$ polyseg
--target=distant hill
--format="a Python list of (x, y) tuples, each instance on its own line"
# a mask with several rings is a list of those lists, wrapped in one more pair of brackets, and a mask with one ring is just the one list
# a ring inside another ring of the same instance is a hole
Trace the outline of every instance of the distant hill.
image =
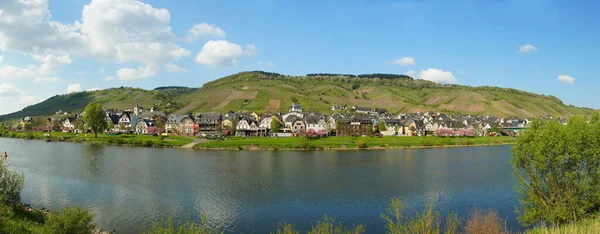
[(206, 83), (200, 88), (176, 87), (160, 87), (153, 90), (147, 90), (123, 87), (97, 91), (54, 96), (43, 102), (25, 108), (21, 111), (6, 115), (0, 116), (0, 120), (14, 119), (29, 116), (51, 115), (60, 110), (71, 112), (81, 110), (91, 101), (102, 103), (106, 108), (125, 109), (133, 108), (136, 103), (147, 108), (155, 106), (167, 112), (186, 113), (200, 111), (212, 111), (225, 113), (231, 110), (237, 111), (241, 110), (263, 112), (286, 111), (294, 99), (308, 111), (331, 113), (330, 109), (332, 104), (378, 108), (385, 108), (394, 113), (403, 112), (432, 111), (484, 115), (492, 115), (502, 117), (533, 117), (550, 115), (563, 117), (592, 114), (595, 110), (567, 105), (554, 96), (543, 95), (512, 89), (493, 87), (473, 87), (458, 85), (446, 85), (415, 79), (405, 75), (385, 74), (367, 74), (359, 75), (337, 74), (309, 74), (305, 76), (288, 76), (276, 73), (257, 71), (239, 73)]

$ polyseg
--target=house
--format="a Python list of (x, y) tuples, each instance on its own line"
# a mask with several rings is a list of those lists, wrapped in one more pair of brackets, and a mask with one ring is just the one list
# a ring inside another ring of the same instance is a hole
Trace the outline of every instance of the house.
[(160, 111), (158, 111), (153, 108), (149, 111), (144, 111), (136, 116), (140, 119), (153, 121), (157, 121), (161, 120), (164, 121), (168, 118), (167, 117), (164, 112)]
[(132, 115), (132, 112), (123, 112), (119, 118), (118, 124), (119, 132), (126, 133), (130, 133), (134, 131), (136, 122)]
[(106, 116), (106, 120), (108, 124), (106, 132), (118, 132), (119, 130), (119, 122), (120, 116), (115, 114), (109, 114)]
[(302, 135), (306, 132), (307, 128), (306, 129), (306, 124), (303, 119), (297, 119), (292, 123), (291, 127), (291, 131), (297, 136)]
[(326, 132), (332, 136), (335, 136), (337, 132), (337, 120), (343, 118), (343, 115), (337, 112), (335, 113), (334, 113), (327, 118), (327, 123)]
[(165, 128), (168, 133), (173, 133), (178, 135), (193, 136), (194, 134), (195, 123), (191, 116), (187, 115), (184, 115), (172, 114), (170, 115), (169, 115), (165, 124)]
[(331, 110), (334, 111), (343, 111), (348, 107), (345, 105), (332, 105), (332, 106)]
[(208, 112), (206, 113), (196, 113), (194, 118), (197, 128), (197, 130), (198, 134), (202, 134), (206, 135), (208, 134), (213, 135), (217, 135), (221, 133), (221, 123), (223, 119), (221, 114), (219, 113), (212, 112)]
[(326, 133), (327, 127), (327, 122), (324, 116), (312, 114), (307, 116), (305, 120), (306, 126), (306, 127), (307, 132), (310, 128), (311, 129), (318, 132), (319, 131), (325, 131)]
[(223, 135), (234, 135), (236, 128), (237, 123), (233, 121), (233, 118), (229, 117), (231, 118), (224, 118), (221, 123), (221, 129), (227, 132), (228, 133)]
[(387, 114), (388, 112), (388, 110), (383, 108), (377, 108), (376, 107), (375, 112), (381, 115), (383, 114)]
[(412, 136), (416, 136), (425, 135), (426, 133), (426, 127), (424, 122), (420, 120), (416, 119), (412, 119), (406, 121), (403, 126), (405, 135)]
[(249, 116), (243, 116), (239, 118), (239, 119), (236, 126), (236, 131), (235, 135), (244, 137), (251, 136), (257, 136), (258, 132), (258, 127), (259, 125), (256, 120)]
[(152, 121), (144, 119), (141, 119), (135, 126), (135, 133), (138, 134), (148, 134), (148, 128), (153, 127), (155, 127), (155, 123)]
[(380, 133), (385, 136), (390, 136), (403, 135), (403, 122), (405, 121), (398, 119), (387, 119), (383, 120), (380, 120), (384, 122), (386, 128), (384, 131), (380, 130)]
[(367, 135), (368, 131), (367, 128), (372, 126), (372, 122), (370, 119), (362, 117), (355, 117), (351, 118), (344, 118), (338, 119), (336, 124), (337, 126), (337, 136), (360, 136)]
[(74, 132), (75, 130), (75, 123), (76, 117), (67, 117), (63, 122), (63, 129), (62, 127), (63, 132)]
[(294, 103), (290, 109), (290, 112), (297, 112), (299, 113), (303, 112), (303, 108), (301, 107), (302, 106), (296, 103)]
[(358, 113), (368, 114), (369, 113), (373, 110), (372, 109), (368, 107), (363, 107), (353, 106), (354, 111)]

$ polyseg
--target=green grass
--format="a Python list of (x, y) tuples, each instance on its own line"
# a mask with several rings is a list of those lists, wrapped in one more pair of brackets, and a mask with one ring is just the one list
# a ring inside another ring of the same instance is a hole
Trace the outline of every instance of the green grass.
[(233, 149), (246, 149), (250, 148), (267, 149), (291, 149), (314, 148), (337, 149), (344, 148), (355, 149), (359, 148), (359, 143), (364, 143), (367, 148), (398, 148), (403, 147), (436, 146), (469, 145), (482, 145), (493, 144), (514, 143), (515, 137), (485, 137), (463, 138), (422, 137), (384, 137), (380, 138), (374, 137), (330, 137), (312, 140), (308, 140), (304, 138), (265, 138), (259, 137), (247, 138), (233, 137), (225, 140), (216, 140), (197, 144), (196, 147), (206, 149), (216, 148)]
[(575, 223), (567, 224), (554, 227), (537, 227), (527, 231), (526, 234), (559, 234), (568, 233), (585, 234), (600, 233), (600, 217), (596, 217), (594, 218), (586, 219)]
[[(81, 143), (85, 142), (98, 144), (115, 145), (153, 146), (158, 147), (180, 147), (192, 142), (194, 138), (183, 136), (165, 136), (163, 137), (147, 135), (130, 135), (126, 134), (118, 135), (114, 135), (98, 134), (97, 139), (92, 132), (87, 134), (83, 133), (77, 134), (73, 133), (55, 132), (48, 133), (40, 132), (33, 132), (29, 133), (23, 132), (16, 132), (2, 131), (0, 136), (5, 137), (29, 139), (48, 139), (53, 141), (77, 142)], [(44, 136), (44, 134), (50, 134), (50, 136)], [(159, 142), (162, 137), (162, 143)], [(150, 141), (152, 143), (145, 144)]]

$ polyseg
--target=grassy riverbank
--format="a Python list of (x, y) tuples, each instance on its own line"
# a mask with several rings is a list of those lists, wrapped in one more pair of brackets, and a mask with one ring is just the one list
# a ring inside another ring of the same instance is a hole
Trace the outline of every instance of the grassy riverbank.
[(243, 138), (235, 137), (224, 140), (217, 140), (199, 143), (195, 147), (201, 149), (230, 149), (253, 150), (291, 150), (295, 149), (299, 150), (306, 149), (369, 149), (402, 148), (433, 147), (447, 147), (477, 145), (490, 145), (509, 144), (514, 143), (516, 138), (503, 136), (493, 137), (467, 137), (463, 138), (455, 137), (435, 137), (431, 136), (429, 137), (330, 137), (317, 139), (295, 138), (261, 138), (257, 137), (249, 138)]
[[(194, 138), (181, 136), (161, 136), (139, 135), (132, 135), (128, 134), (116, 135), (99, 134), (96, 139), (93, 134), (81, 134), (58, 132), (45, 133), (43, 132), (12, 132), (5, 130), (0, 132), (0, 137), (45, 140), (66, 142), (87, 143), (111, 145), (120, 145), (152, 147), (180, 147), (192, 142)], [(44, 135), (49, 133), (49, 136)]]

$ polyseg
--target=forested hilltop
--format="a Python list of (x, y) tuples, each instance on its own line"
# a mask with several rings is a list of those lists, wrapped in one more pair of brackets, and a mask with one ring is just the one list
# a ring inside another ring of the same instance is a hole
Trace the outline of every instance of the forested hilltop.
[(206, 83), (200, 88), (174, 87), (161, 87), (154, 90), (147, 90), (124, 87), (54, 96), (43, 102), (25, 108), (21, 111), (6, 115), (0, 116), (0, 120), (16, 119), (28, 116), (49, 116), (59, 111), (68, 112), (81, 111), (90, 101), (99, 102), (107, 108), (124, 109), (133, 108), (136, 104), (148, 108), (154, 106), (167, 113), (216, 112), (225, 113), (229, 111), (284, 112), (296, 101), (304, 107), (305, 111), (331, 113), (332, 105), (342, 105), (374, 108), (385, 108), (391, 113), (427, 111), (482, 115), (491, 115), (501, 117), (533, 117), (550, 115), (562, 117), (592, 114), (594, 110), (565, 104), (559, 99), (553, 96), (543, 95), (512, 89), (486, 86), (478, 87), (439, 84), (402, 75), (388, 74), (367, 74), (361, 75), (320, 73), (303, 76), (290, 76), (274, 73), (255, 71), (235, 74)]

